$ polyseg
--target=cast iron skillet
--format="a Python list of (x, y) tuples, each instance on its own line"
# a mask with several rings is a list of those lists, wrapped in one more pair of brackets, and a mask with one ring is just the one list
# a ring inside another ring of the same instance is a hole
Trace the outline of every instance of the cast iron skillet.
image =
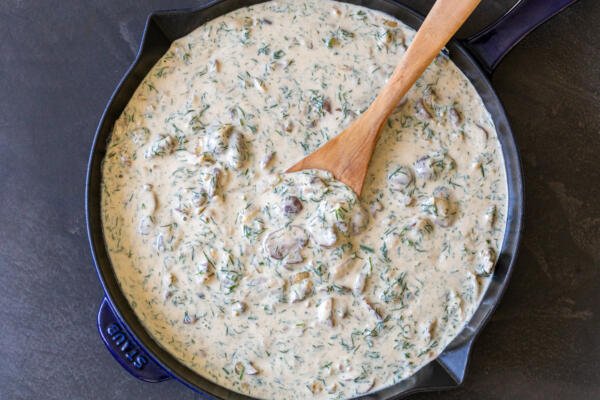
[[(194, 390), (210, 398), (231, 399), (251, 399), (221, 387), (192, 371), (159, 346), (144, 329), (121, 291), (108, 256), (102, 232), (100, 208), (101, 180), (101, 166), (113, 126), (136, 89), (151, 68), (168, 49), (172, 41), (185, 35), (207, 21), (241, 7), (262, 2), (261, 0), (214, 0), (203, 6), (190, 10), (156, 12), (149, 16), (138, 55), (113, 94), (103, 114), (96, 132), (89, 160), (86, 187), (86, 214), (88, 234), (94, 263), (105, 293), (98, 316), (98, 327), (104, 343), (120, 364), (135, 377), (148, 382), (158, 382), (172, 378), (179, 380)], [(483, 100), (495, 123), (504, 156), (509, 195), (506, 230), (503, 244), (490, 285), (473, 317), (459, 334), (438, 357), (405, 381), (362, 397), (366, 399), (396, 399), (414, 392), (445, 389), (459, 386), (463, 382), (472, 344), (499, 302), (509, 280), (515, 261), (522, 228), (523, 204), (523, 189), (522, 174), (518, 151), (505, 112), (489, 81), (490, 75), (505, 54), (529, 32), (576, 0), (521, 0), (500, 19), (476, 35), (463, 41), (454, 40), (446, 46), (450, 57), (470, 80)], [(379, 10), (396, 17), (413, 28), (417, 29), (423, 19), (420, 15), (392, 0), (345, 0), (348, 2)]]

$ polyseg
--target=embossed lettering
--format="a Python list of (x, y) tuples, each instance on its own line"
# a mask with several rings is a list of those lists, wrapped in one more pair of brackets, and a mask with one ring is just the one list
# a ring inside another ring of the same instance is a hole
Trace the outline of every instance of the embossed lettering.
[(106, 328), (106, 332), (110, 335), (112, 335), (121, 331), (121, 329), (117, 324), (113, 323)]
[(112, 336), (112, 339), (114, 343), (118, 346), (121, 346), (125, 341), (126, 343), (127, 339), (124, 333), (120, 332)]
[(130, 344), (129, 340), (126, 340), (121, 347), (121, 351), (125, 353), (131, 348), (131, 342)]
[(138, 355), (133, 363), (134, 367), (138, 369), (142, 369), (148, 362), (148, 361), (146, 357), (142, 355)]
[(106, 327), (106, 331), (115, 345), (118, 346), (126, 359), (133, 364), (136, 369), (141, 369), (150, 362), (144, 355), (140, 354), (140, 351), (130, 340), (126, 334), (118, 324), (112, 323)]
[(134, 349), (126, 353), (125, 352), (125, 356), (129, 361), (133, 362), (134, 361), (134, 357), (138, 354), (138, 350), (134, 348)]

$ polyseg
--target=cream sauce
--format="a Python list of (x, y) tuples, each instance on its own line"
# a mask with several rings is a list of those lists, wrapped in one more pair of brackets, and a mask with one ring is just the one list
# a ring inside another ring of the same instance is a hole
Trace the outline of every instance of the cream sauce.
[(196, 372), (227, 388), (256, 397), (282, 399), (345, 398), (376, 390), (407, 378), (438, 355), (469, 320), (485, 290), (502, 242), (507, 197), (502, 155), (491, 118), (472, 85), (444, 54), (437, 58), (397, 108), (381, 135), (360, 201), (350, 189), (321, 170), (284, 175), (283, 170), (339, 132), (365, 110), (390, 75), (415, 32), (390, 16), (368, 9), (329, 0), (271, 1), (236, 11), (208, 22), (174, 44), (145, 78), (114, 127), (103, 167), (102, 213), (105, 238), (116, 275), (129, 302), (150, 334), (166, 349)]

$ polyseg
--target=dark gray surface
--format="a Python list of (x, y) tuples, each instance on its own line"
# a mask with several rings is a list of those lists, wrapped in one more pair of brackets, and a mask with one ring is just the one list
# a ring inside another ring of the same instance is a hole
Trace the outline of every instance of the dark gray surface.
[[(110, 94), (136, 53), (146, 14), (155, 9), (185, 7), (199, 3), (191, 0), (110, 0), (100, 1), (50, 0), (40, 1), (0, 0), (0, 225), (0, 399), (200, 399), (180, 383), (143, 384), (130, 377), (109, 355), (96, 333), (95, 318), (103, 294), (90, 261), (84, 226), (84, 184), (85, 166), (95, 126)], [(506, 58), (494, 75), (494, 84), (505, 105), (521, 148), (526, 178), (526, 228), (515, 275), (500, 307), (476, 343), (465, 387), (449, 392), (416, 395), (414, 399), (600, 399), (600, 217), (600, 167), (600, 2), (583, 0), (533, 33)], [(494, 2), (487, 0), (463, 32), (472, 32), (511, 5), (511, 0)], [(424, 13), (432, 1), (405, 1)]]

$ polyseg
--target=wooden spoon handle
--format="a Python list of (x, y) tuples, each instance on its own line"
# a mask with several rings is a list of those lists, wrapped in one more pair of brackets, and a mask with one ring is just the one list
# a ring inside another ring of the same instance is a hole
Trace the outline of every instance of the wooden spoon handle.
[(413, 39), (404, 56), (397, 66), (393, 74), (385, 86), (369, 108), (368, 113), (377, 120), (379, 126), (381, 126), (397, 106), (400, 101), (456, 32), (480, 2), (482, 0), (437, 0)]
[(306, 169), (322, 169), (330, 171), (335, 178), (345, 183), (360, 195), (367, 172), (368, 166), (384, 123), (403, 97), (479, 3), (482, 0), (437, 0), (391, 77), (378, 96), (366, 111), (341, 133), (289, 168), (286, 172), (294, 172)]

